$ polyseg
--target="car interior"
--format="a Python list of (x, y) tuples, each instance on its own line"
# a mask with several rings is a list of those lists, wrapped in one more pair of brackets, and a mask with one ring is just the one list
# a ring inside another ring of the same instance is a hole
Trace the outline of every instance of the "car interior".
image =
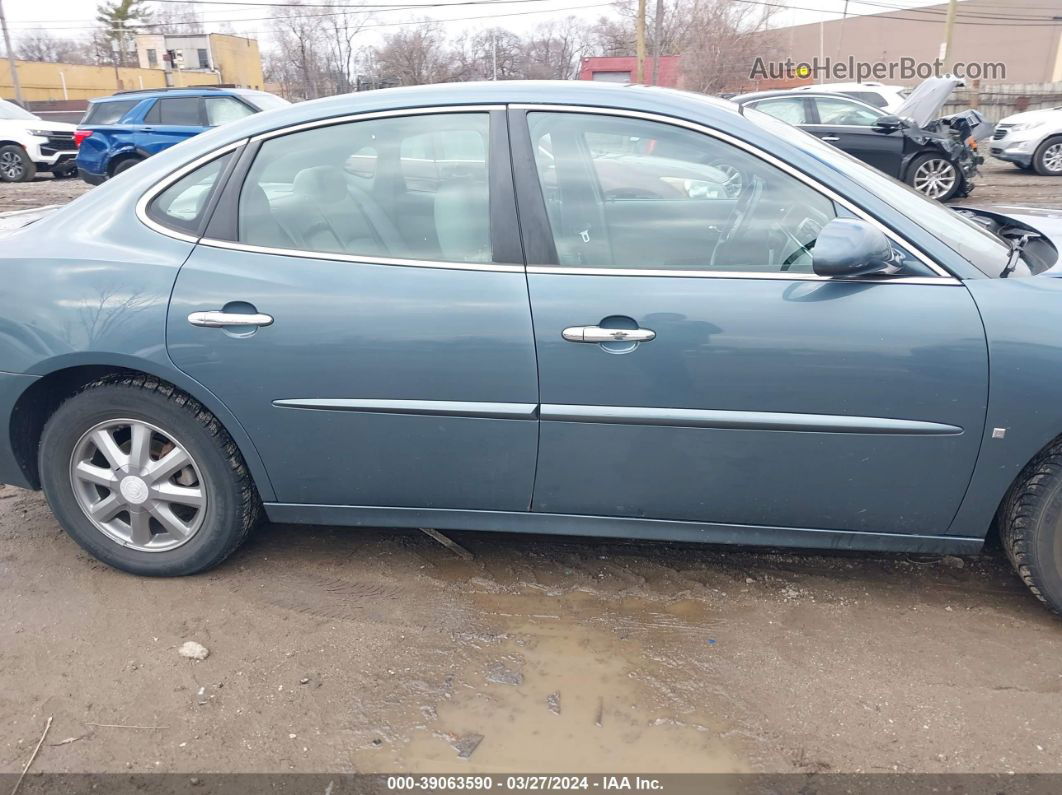
[(614, 117), (558, 113), (529, 114), (535, 157), (561, 265), (641, 269), (690, 269), (811, 272), (810, 250), (820, 229), (838, 214), (831, 200), (773, 166), (722, 141), (669, 125)]
[(258, 154), (241, 192), (239, 220), (239, 240), (253, 245), (373, 257), (462, 262), (489, 262), (491, 257), (487, 168), (488, 117), (484, 114), (441, 114), (432, 116), (374, 120), (324, 127), (267, 140)]

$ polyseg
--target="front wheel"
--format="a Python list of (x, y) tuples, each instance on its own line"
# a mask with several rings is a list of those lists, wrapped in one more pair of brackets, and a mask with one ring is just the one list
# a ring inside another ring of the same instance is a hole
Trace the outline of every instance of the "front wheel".
[(98, 380), (62, 404), (46, 424), (40, 445), (39, 464), (44, 492), (58, 521), (70, 536), (98, 559), (123, 571), (150, 576), (175, 576), (197, 573), (217, 565), (239, 546), (258, 519), (259, 499), (243, 460), (229, 434), (201, 404), (167, 384), (142, 376), (124, 376)]
[(915, 158), (908, 169), (907, 183), (928, 197), (942, 202), (953, 198), (961, 187), (962, 178), (956, 165), (941, 155), (927, 154)]
[(1005, 501), (998, 518), (1002, 543), (1008, 556), (1019, 575), (1034, 594), (1054, 612), (1062, 615), (1062, 442), (1057, 442), (1036, 457), (1024, 470)]
[(1062, 176), (1062, 136), (1055, 136), (1046, 140), (1038, 147), (1033, 159), (1033, 166), (1037, 173), (1046, 176)]
[(0, 181), (7, 182), (23, 182), (32, 180), (36, 173), (36, 166), (22, 147), (15, 144), (0, 146)]

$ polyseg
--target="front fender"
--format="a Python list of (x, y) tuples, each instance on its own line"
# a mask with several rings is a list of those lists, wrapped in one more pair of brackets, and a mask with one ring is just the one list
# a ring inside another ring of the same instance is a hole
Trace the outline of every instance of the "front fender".
[(1038, 276), (1021, 278), (969, 280), (966, 284), (978, 307), (985, 327), (989, 351), (990, 373), (989, 404), (979, 456), (969, 488), (949, 532), (984, 536), (1004, 495), (1027, 463), (1041, 450), (1062, 433), (1062, 299), (1062, 280)]

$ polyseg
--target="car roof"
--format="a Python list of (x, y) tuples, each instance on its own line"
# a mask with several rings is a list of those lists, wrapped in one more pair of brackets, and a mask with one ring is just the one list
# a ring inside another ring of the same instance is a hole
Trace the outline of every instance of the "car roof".
[(663, 88), (587, 81), (484, 81), (401, 87), (358, 92), (301, 102), (270, 110), (224, 125), (225, 135), (207, 140), (258, 134), (299, 124), (368, 113), (452, 106), (505, 106), (566, 105), (621, 109), (685, 117), (692, 113), (704, 118), (728, 119), (730, 124), (741, 122), (739, 108), (727, 100), (696, 93)]
[(208, 87), (167, 88), (135, 90), (118, 92), (110, 96), (95, 98), (88, 101), (92, 103), (103, 103), (119, 101), (137, 101), (159, 97), (206, 96), (219, 96), (235, 94), (255, 94), (264, 92), (234, 88)]
[(732, 97), (731, 101), (741, 105), (754, 101), (771, 98), (784, 97), (812, 98), (817, 97), (832, 99), (842, 98), (855, 104), (863, 106), (876, 112), (883, 113), (882, 109), (869, 104), (859, 99), (846, 94), (827, 91), (783, 90), (755, 92)]
[(805, 91), (810, 90), (837, 91), (851, 91), (881, 89), (889, 91), (896, 91), (903, 90), (903, 86), (893, 85), (889, 85), (878, 82), (849, 82), (847, 83), (832, 83), (802, 86), (797, 87), (793, 90)]

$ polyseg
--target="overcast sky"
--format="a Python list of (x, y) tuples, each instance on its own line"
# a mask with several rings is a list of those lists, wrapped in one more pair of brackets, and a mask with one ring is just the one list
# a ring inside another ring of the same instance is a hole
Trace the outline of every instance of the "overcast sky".
[[(441, 8), (376, 11), (370, 24), (374, 26), (368, 33), (379, 34), (397, 30), (396, 24), (427, 17), (443, 23), (448, 33), (499, 26), (521, 33), (531, 30), (539, 23), (572, 15), (590, 21), (612, 13), (608, 0), (522, 0), (514, 2), (497, 0), (488, 7), (483, 4)], [(34, 28), (45, 28), (56, 36), (75, 37), (86, 35), (94, 23), (96, 1), (90, 0), (1, 0), (17, 47), (18, 32)], [(227, 22), (233, 33), (268, 41), (268, 22), (261, 19), (270, 15), (265, 3), (284, 4), (276, 0), (257, 0), (253, 5), (199, 3), (195, 5), (208, 31), (217, 29), (220, 23)], [(767, 0), (771, 2), (785, 3), (790, 7), (776, 18), (779, 24), (796, 24), (841, 17), (846, 0)], [(848, 14), (884, 12), (881, 1), (897, 6), (914, 7), (927, 4), (926, 0), (877, 0), (877, 5), (864, 5), (853, 0), (848, 3)], [(365, 0), (381, 4), (427, 5), (432, 2), (451, 3), (455, 0)], [(370, 43), (368, 34), (365, 43)]]

